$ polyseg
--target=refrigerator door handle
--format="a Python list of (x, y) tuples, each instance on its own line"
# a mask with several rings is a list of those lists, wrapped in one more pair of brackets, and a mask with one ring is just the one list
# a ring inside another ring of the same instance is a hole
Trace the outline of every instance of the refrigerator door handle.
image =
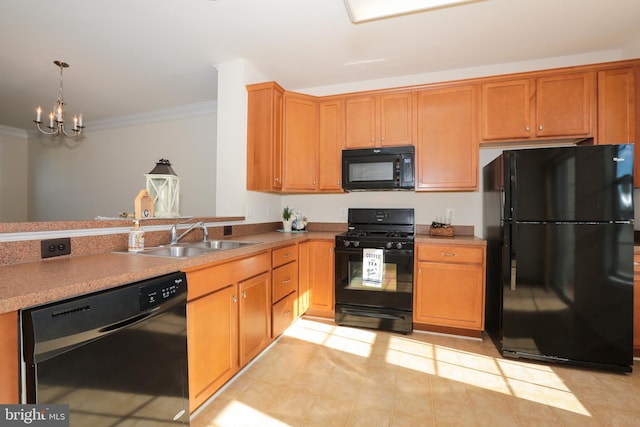
[(511, 291), (516, 291), (516, 274), (517, 268), (515, 259), (511, 259), (511, 268), (510, 287)]

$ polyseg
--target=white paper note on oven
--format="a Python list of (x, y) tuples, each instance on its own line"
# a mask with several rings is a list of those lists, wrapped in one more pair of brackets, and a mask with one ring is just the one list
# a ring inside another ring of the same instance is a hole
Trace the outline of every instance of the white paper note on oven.
[(363, 285), (378, 288), (382, 288), (384, 276), (384, 252), (382, 249), (368, 248), (364, 248), (363, 251)]

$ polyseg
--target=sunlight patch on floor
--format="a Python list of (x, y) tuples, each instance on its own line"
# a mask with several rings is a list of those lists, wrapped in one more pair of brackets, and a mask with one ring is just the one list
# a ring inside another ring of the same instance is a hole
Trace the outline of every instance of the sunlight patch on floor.
[(267, 427), (284, 427), (289, 425), (276, 419), (241, 402), (234, 400), (228, 404), (216, 417), (213, 421), (214, 425), (220, 427), (256, 426)]

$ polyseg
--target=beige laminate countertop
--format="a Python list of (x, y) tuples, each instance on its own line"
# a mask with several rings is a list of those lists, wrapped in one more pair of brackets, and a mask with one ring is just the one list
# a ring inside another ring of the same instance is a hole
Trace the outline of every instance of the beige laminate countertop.
[[(244, 256), (287, 244), (299, 242), (310, 239), (333, 239), (337, 232), (319, 232), (313, 231), (308, 233), (283, 233), (273, 232), (228, 238), (228, 239), (259, 242), (258, 244), (236, 249), (217, 252), (187, 259), (176, 259), (121, 253), (108, 253), (83, 256), (52, 258), (37, 262), (0, 266), (0, 314), (52, 302), (150, 278), (165, 274)], [(425, 243), (487, 244), (484, 240), (472, 236), (440, 237), (431, 237), (427, 235), (416, 235), (416, 244)]]

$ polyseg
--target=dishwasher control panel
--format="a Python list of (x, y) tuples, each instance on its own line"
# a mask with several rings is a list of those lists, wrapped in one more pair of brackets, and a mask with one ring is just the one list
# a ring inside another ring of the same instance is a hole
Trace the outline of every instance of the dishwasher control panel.
[(186, 275), (183, 273), (177, 273), (165, 278), (157, 278), (155, 282), (143, 286), (139, 288), (139, 300), (140, 310), (148, 310), (162, 304), (167, 301), (185, 293), (186, 293)]

